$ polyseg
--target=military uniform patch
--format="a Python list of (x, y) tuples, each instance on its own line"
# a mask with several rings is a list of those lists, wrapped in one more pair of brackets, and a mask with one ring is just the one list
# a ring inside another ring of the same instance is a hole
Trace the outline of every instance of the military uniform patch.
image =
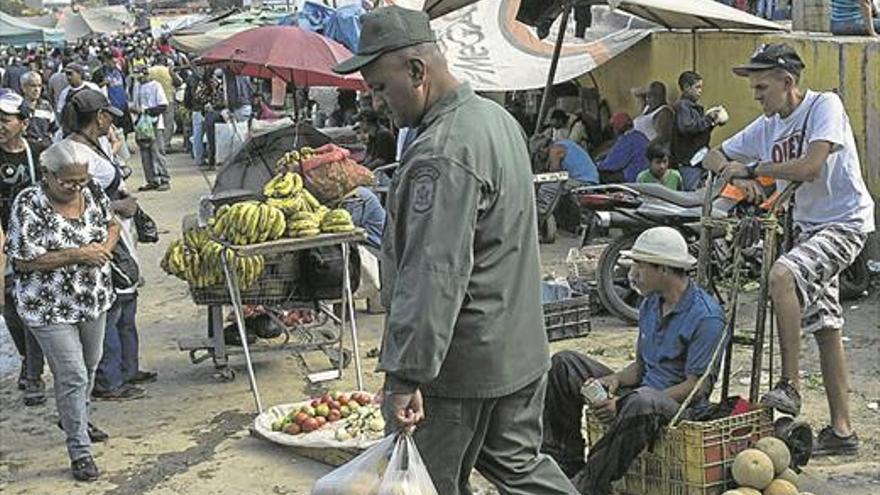
[(428, 212), (432, 208), (434, 200), (436, 182), (440, 172), (434, 166), (422, 166), (412, 172), (413, 176), (412, 183), (410, 189), (410, 208), (417, 213), (423, 213)]

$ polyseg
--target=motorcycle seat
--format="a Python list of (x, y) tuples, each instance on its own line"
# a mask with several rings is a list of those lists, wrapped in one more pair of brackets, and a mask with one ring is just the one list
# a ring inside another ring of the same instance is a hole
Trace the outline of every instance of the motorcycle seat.
[(702, 189), (697, 191), (675, 191), (661, 184), (641, 183), (627, 183), (626, 186), (644, 195), (664, 200), (681, 207), (688, 208), (702, 206), (705, 200), (706, 189)]

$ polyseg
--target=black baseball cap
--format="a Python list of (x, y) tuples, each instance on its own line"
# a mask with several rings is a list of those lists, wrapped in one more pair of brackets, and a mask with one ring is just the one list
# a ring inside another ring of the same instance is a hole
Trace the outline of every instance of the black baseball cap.
[(348, 74), (356, 72), (375, 61), (382, 55), (396, 50), (423, 43), (436, 42), (436, 38), (430, 26), (428, 15), (422, 11), (414, 10), (393, 5), (376, 9), (361, 16), (361, 32), (357, 54), (351, 58), (335, 66), (332, 71), (341, 74)]
[(105, 111), (117, 117), (121, 117), (124, 113), (119, 109), (112, 106), (106, 96), (99, 91), (91, 89), (83, 89), (72, 96), (69, 102), (78, 113), (88, 113), (100, 111)]
[(748, 63), (737, 66), (732, 69), (735, 74), (739, 76), (747, 76), (755, 72), (778, 68), (786, 71), (798, 77), (801, 72), (806, 66), (794, 48), (787, 44), (783, 43), (776, 43), (774, 44), (762, 44), (751, 56)]

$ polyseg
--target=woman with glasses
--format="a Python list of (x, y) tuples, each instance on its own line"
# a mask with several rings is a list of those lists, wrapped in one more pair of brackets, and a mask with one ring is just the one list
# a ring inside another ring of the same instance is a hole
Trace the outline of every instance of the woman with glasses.
[(119, 226), (112, 216), (109, 201), (98, 187), (89, 187), (88, 159), (79, 145), (65, 140), (47, 149), (40, 157), (44, 172), (42, 182), (25, 189), (15, 199), (11, 213), (7, 243), (7, 255), (15, 266), (14, 297), (20, 317), (36, 337), (44, 351), (54, 377), (56, 404), (64, 431), (73, 475), (77, 480), (86, 481), (97, 479), (99, 473), (91, 454), (91, 437), (106, 435), (88, 422), (89, 395), (95, 371), (101, 357), (106, 312), (114, 300), (110, 266), (111, 253), (119, 237)]

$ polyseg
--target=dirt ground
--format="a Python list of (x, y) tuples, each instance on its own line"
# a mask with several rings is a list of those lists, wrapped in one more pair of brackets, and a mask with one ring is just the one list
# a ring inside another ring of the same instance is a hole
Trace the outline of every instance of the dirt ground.
[[(103, 476), (93, 484), (76, 483), (70, 476), (62, 432), (56, 428), (57, 414), (52, 397), (43, 407), (25, 408), (12, 373), (0, 378), (0, 492), (12, 495), (85, 494), (130, 495), (217, 494), (307, 494), (315, 480), (333, 468), (248, 434), (256, 411), (247, 382), (243, 357), (234, 355), (231, 362), (238, 379), (228, 383), (215, 379), (210, 361), (195, 365), (178, 348), (177, 339), (206, 335), (206, 310), (191, 303), (185, 284), (160, 272), (158, 262), (169, 242), (179, 235), (181, 215), (196, 211), (199, 196), (208, 193), (210, 177), (204, 177), (184, 154), (174, 154), (169, 162), (174, 182), (172, 192), (139, 194), (143, 206), (157, 221), (164, 233), (159, 244), (140, 247), (147, 283), (141, 293), (138, 320), (142, 345), (142, 368), (159, 371), (159, 381), (146, 385), (147, 397), (133, 402), (93, 402), (91, 419), (111, 434), (110, 441), (95, 446), (94, 452)], [(880, 493), (880, 412), (875, 408), (880, 396), (880, 300), (876, 286), (872, 295), (847, 305), (847, 345), (851, 374), (851, 405), (855, 424), (863, 443), (860, 456), (810, 462), (801, 486), (819, 495), (867, 495)], [(307, 386), (301, 362), (287, 351), (255, 354), (255, 370), (265, 406), (298, 400), (315, 391)], [(633, 358), (634, 329), (613, 318), (596, 316), (590, 336), (552, 344), (554, 350), (575, 349), (592, 354), (612, 366), (623, 366)], [(827, 422), (827, 408), (822, 390), (815, 344), (804, 338), (805, 418), (817, 429)], [(366, 353), (377, 346), (383, 317), (361, 314), (358, 319), (368, 390), (378, 390), (380, 376), (372, 372), (377, 361)], [(563, 258), (575, 239), (563, 237), (554, 245), (543, 248), (545, 269), (564, 276)], [(749, 374), (745, 352), (739, 349), (734, 364), (734, 392), (744, 393)], [(335, 389), (354, 389), (353, 371), (348, 369), (344, 379), (331, 385)], [(135, 174), (128, 183), (134, 189), (143, 181), (135, 158)], [(6, 335), (0, 337), (0, 348), (9, 357), (11, 344)], [(754, 314), (753, 306), (744, 304), (742, 314)]]

